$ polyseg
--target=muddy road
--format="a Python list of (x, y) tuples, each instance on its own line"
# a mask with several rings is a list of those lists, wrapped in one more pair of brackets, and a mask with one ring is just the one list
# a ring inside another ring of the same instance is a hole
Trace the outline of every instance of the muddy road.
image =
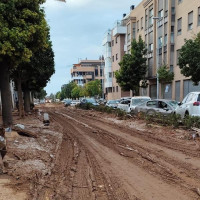
[(119, 120), (110, 115), (94, 111), (89, 111), (70, 108), (56, 107), (42, 107), (43, 112), (49, 112), (51, 122), (49, 127), (43, 127), (41, 115), (30, 116), (26, 121), (16, 123), (22, 123), (37, 135), (36, 138), (21, 136), (14, 138), (8, 139), (8, 153), (5, 161), (7, 174), (12, 187), (17, 193), (24, 192), (24, 198), (14, 195), (12, 198), (5, 193), (3, 199), (0, 191), (0, 199), (31, 200), (200, 200), (200, 140), (190, 140), (183, 135), (188, 132), (180, 129), (175, 130), (168, 127), (155, 126), (147, 126), (145, 122), (141, 120), (132, 119), (126, 120)]
[(50, 176), (43, 177), (43, 185), (36, 186), (35, 190), (34, 199), (45, 199), (98, 200), (190, 200), (195, 200), (200, 199), (200, 150), (198, 141), (187, 142), (184, 140), (175, 138), (163, 130), (157, 130), (160, 128), (149, 129), (147, 128), (142, 130), (115, 123), (98, 114), (92, 113), (88, 111), (66, 108), (45, 108), (45, 111), (49, 113), (55, 129), (63, 133), (63, 139), (55, 159), (55, 165)]

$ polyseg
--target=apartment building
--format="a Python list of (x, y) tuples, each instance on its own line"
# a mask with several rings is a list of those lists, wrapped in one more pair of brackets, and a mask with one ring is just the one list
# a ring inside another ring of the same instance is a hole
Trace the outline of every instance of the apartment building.
[(71, 77), (72, 81), (76, 82), (79, 86), (83, 86), (90, 81), (96, 80), (100, 80), (102, 85), (104, 84), (104, 58), (100, 59), (102, 60), (81, 60), (78, 64), (74, 64), (71, 70)]
[[(169, 70), (173, 71), (175, 74), (174, 81), (171, 83), (162, 84), (164, 85), (159, 84), (159, 98), (175, 99), (180, 102), (188, 92), (200, 90), (200, 86), (193, 86), (192, 80), (181, 75), (179, 67), (177, 64), (178, 60), (179, 50), (184, 43), (184, 39), (189, 39), (194, 37), (200, 30), (200, 1), (176, 0), (144, 0), (136, 7), (131, 6), (131, 11), (128, 15), (124, 15), (122, 21), (126, 29), (125, 33), (119, 35), (125, 37), (124, 42), (124, 48), (122, 44), (120, 44), (121, 51), (111, 46), (112, 63), (111, 72), (117, 70), (119, 66), (115, 65), (113, 59), (118, 52), (130, 53), (132, 39), (138, 39), (140, 34), (145, 43), (148, 51), (147, 56), (147, 62), (148, 68), (147, 77), (149, 85), (147, 89), (141, 89), (140, 94), (143, 95), (148, 95), (153, 98), (157, 98), (157, 69), (163, 65), (167, 65)], [(113, 87), (116, 82), (114, 77), (112, 77), (112, 87)], [(112, 96), (110, 93), (110, 98), (115, 98), (114, 92), (112, 88)], [(112, 41), (118, 35), (112, 34)], [(118, 60), (118, 63), (121, 59), (121, 56)], [(118, 55), (123, 56), (123, 53)]]
[[(127, 21), (129, 21), (133, 19), (128, 15), (124, 14), (122, 20), (120, 20), (116, 21), (114, 25), (112, 30), (108, 30), (105, 34), (102, 45), (103, 45), (104, 50), (105, 68), (104, 72), (105, 82), (104, 86), (105, 90), (105, 96), (107, 100), (114, 99), (119, 99), (122, 97), (130, 96), (130, 91), (123, 91), (119, 85), (116, 81), (115, 74), (116, 71), (120, 69), (119, 63), (124, 55), (126, 51), (125, 47), (127, 31), (127, 25), (126, 27)], [(131, 10), (134, 9), (134, 6), (131, 6)]]

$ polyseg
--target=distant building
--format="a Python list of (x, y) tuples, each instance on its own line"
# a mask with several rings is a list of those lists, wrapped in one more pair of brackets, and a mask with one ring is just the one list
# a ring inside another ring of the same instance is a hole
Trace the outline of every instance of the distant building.
[(72, 81), (73, 81), (78, 84), (76, 85), (83, 86), (90, 81), (96, 80), (100, 80), (103, 87), (104, 81), (104, 66), (105, 64), (103, 59), (100, 60), (81, 60), (78, 64), (74, 64), (71, 70), (71, 77)]

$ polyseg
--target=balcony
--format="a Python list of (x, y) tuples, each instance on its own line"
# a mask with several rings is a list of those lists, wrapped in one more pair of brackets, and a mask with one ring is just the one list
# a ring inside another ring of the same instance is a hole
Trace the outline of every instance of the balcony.
[(109, 42), (111, 42), (111, 34), (108, 33), (107, 36), (106, 34), (103, 40), (102, 45), (104, 45)]
[(127, 30), (127, 27), (122, 25), (121, 23), (117, 23), (116, 27), (113, 29), (113, 34), (115, 37), (121, 34), (126, 34)]
[(92, 75), (84, 75), (83, 78), (86, 79), (92, 79)]
[(73, 79), (71, 80), (82, 80), (83, 78), (83, 76), (75, 76), (71, 78)]

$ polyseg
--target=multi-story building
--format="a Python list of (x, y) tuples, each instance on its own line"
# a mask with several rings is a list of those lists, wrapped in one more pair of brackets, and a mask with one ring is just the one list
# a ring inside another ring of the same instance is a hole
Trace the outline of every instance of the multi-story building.
[(81, 60), (78, 64), (74, 64), (72, 69), (71, 70), (71, 77), (72, 81), (76, 82), (78, 85), (83, 86), (90, 81), (96, 80), (100, 80), (102, 85), (104, 84), (104, 60), (103, 58), (99, 60)]
[[(148, 70), (147, 77), (149, 85), (147, 89), (141, 89), (141, 95), (148, 95), (153, 98), (157, 98), (157, 69), (163, 65), (167, 65), (169, 70), (173, 71), (175, 75), (174, 80), (170, 83), (164, 83), (161, 88), (161, 84), (158, 85), (159, 97), (162, 98), (175, 99), (179, 101), (183, 99), (183, 98), (189, 91), (200, 90), (200, 86), (193, 86), (192, 81), (181, 74), (178, 64), (178, 60), (179, 50), (184, 43), (184, 39), (189, 39), (194, 37), (200, 30), (200, 1), (176, 0), (144, 0), (136, 7), (131, 7), (130, 15), (124, 16), (123, 21), (126, 27), (126, 30), (124, 34), (125, 40), (124, 47), (120, 47), (122, 52), (130, 53), (132, 39), (138, 39), (140, 34), (145, 43), (148, 51), (147, 56), (147, 60)], [(115, 49), (111, 47), (112, 57), (117, 54)], [(111, 71), (117, 70), (113, 61)], [(112, 76), (112, 84), (116, 81)], [(116, 98), (113, 93), (110, 98)], [(111, 35), (115, 38), (116, 35)], [(119, 62), (122, 59), (118, 59)]]

